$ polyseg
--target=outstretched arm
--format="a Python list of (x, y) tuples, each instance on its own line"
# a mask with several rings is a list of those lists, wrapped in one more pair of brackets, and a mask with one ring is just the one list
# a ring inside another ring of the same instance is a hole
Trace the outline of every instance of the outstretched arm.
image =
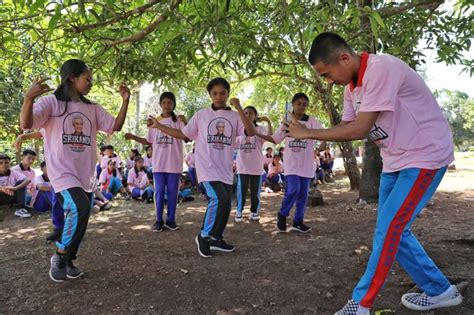
[(340, 124), (332, 128), (326, 129), (309, 129), (304, 125), (300, 123), (295, 119), (290, 123), (286, 123), (284, 129), (289, 133), (286, 135), (300, 139), (312, 139), (326, 141), (348, 141), (362, 139), (366, 137), (373, 126), (380, 112), (359, 112), (357, 118), (352, 122)]
[(173, 128), (166, 126), (162, 124), (154, 117), (150, 116), (147, 121), (147, 126), (150, 128), (156, 128), (165, 133), (175, 138), (185, 140), (188, 138), (182, 133), (183, 132), (179, 129)]
[(137, 136), (131, 133), (125, 133), (124, 137), (125, 137), (126, 140), (132, 140), (144, 145), (150, 145), (152, 144), (145, 139), (145, 138)]

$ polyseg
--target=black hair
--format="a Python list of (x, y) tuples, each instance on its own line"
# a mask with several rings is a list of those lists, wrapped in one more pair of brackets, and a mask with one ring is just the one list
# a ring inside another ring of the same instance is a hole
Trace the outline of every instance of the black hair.
[(29, 155), (35, 156), (37, 155), (36, 152), (30, 149), (25, 149), (22, 153), (21, 157), (22, 156), (23, 157)]
[(0, 153), (0, 160), (6, 160), (11, 161), (11, 158), (7, 155), (3, 153)]
[(40, 167), (42, 170), (45, 166), (46, 168), (46, 161), (44, 161), (40, 163)]
[(173, 103), (173, 109), (171, 113), (172, 121), (175, 122), (177, 121), (177, 117), (174, 112), (174, 110), (176, 106), (176, 100), (175, 95), (171, 92), (163, 92), (160, 96), (160, 104), (161, 106), (161, 102), (166, 98), (170, 99)]
[(308, 103), (309, 101), (309, 100), (308, 96), (304, 93), (297, 93), (293, 96), (292, 100), (292, 104), (293, 103), (297, 100), (301, 98), (304, 98)]
[(151, 145), (147, 145), (145, 148), (145, 151), (148, 151), (149, 148), (153, 148), (152, 147)]
[(107, 150), (114, 150), (114, 147), (111, 145), (107, 145), (105, 146), (104, 147), (104, 151)]
[(313, 40), (309, 55), (308, 60), (311, 65), (314, 65), (319, 62), (322, 62), (326, 64), (334, 64), (338, 59), (338, 54), (345, 51), (353, 55), (353, 50), (342, 37), (337, 34), (329, 32), (325, 32), (320, 34)]
[(100, 147), (100, 152), (103, 153), (105, 151), (106, 147), (107, 146), (103, 145)]
[(256, 127), (257, 125), (257, 124), (256, 120), (258, 116), (258, 113), (257, 109), (253, 106), (246, 106), (244, 110), (249, 109), (253, 110), (255, 114), (255, 118), (253, 122)]
[[(76, 77), (89, 70), (88, 66), (86, 65), (84, 61), (77, 59), (70, 59), (63, 63), (60, 69), (61, 83), (53, 93), (58, 101), (62, 101), (65, 102), (65, 108), (63, 112), (59, 117), (64, 115), (67, 111), (68, 106), (68, 102), (71, 101), (69, 94), (71, 87), (72, 82), (70, 81), (70, 77), (72, 76)], [(85, 97), (81, 95), (80, 98), (81, 101), (88, 104), (94, 104), (90, 100)]]
[[(108, 165), (113, 163), (116, 164), (115, 160), (111, 159), (107, 162), (107, 167), (108, 169)], [(113, 171), (113, 176), (116, 177), (117, 175), (117, 164), (116, 167)]]
[(217, 85), (222, 85), (230, 94), (230, 86), (229, 82), (225, 79), (221, 77), (219, 77), (211, 80), (207, 85), (207, 90), (210, 95), (212, 88)]
[(138, 150), (136, 149), (131, 149), (131, 151), (135, 156), (136, 157), (140, 156), (140, 154)]
[(143, 160), (144, 159), (140, 156), (138, 156), (135, 158), (135, 162), (134, 169), (137, 175), (138, 175), (140, 171), (144, 171), (146, 174), (146, 169), (143, 165), (142, 167), (143, 168), (139, 169), (138, 170), (136, 162), (141, 160), (142, 162)]
[(269, 149), (273, 150), (273, 148), (271, 147), (267, 147), (266, 150), (267, 152)]

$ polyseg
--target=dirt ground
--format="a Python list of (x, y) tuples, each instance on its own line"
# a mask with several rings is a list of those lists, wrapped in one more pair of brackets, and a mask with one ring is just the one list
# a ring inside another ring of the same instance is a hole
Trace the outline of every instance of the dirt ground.
[[(197, 254), (194, 238), (198, 231), (204, 214), (206, 202), (200, 199), (179, 205), (177, 216), (181, 229), (175, 232), (152, 233), (151, 228), (153, 221), (153, 207), (140, 202), (117, 200), (111, 210), (93, 215), (76, 264), (87, 273), (83, 278), (58, 284), (48, 278), (49, 258), (53, 251), (53, 245), (45, 245), (44, 239), (51, 227), (49, 216), (36, 214), (30, 219), (19, 219), (13, 216), (13, 210), (7, 210), (4, 219), (0, 224), (0, 313), (89, 313), (232, 314), (333, 314), (350, 298), (352, 289), (363, 272), (370, 253), (371, 241), (376, 214), (376, 205), (361, 206), (354, 203), (358, 194), (348, 191), (344, 180), (321, 187), (327, 206), (307, 209), (306, 222), (314, 228), (310, 234), (276, 233), (276, 215), (282, 199), (282, 194), (262, 194), (262, 216), (259, 223), (252, 222), (234, 223), (232, 213), (226, 232), (226, 239), (238, 248), (234, 253), (217, 253), (210, 259), (203, 259)], [(441, 191), (436, 194), (433, 205), (414, 223), (413, 230), (432, 258), (447, 275), (456, 282), (464, 281), (471, 282), (464, 291), (464, 303), (458, 307), (424, 314), (474, 314), (474, 212), (474, 190), (470, 189), (463, 191)], [(377, 314), (422, 314), (403, 309), (399, 297), (414, 285), (397, 264), (376, 302), (375, 310), (388, 310)], [(460, 178), (469, 182), (473, 181), (474, 171), (456, 171), (448, 174), (442, 187), (454, 187), (448, 183), (459, 185)]]

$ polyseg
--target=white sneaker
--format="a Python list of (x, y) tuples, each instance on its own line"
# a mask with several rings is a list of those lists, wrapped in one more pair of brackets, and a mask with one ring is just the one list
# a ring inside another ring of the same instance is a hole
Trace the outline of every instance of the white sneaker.
[(17, 209), (14, 214), (16, 215), (14, 216), (17, 216), (21, 218), (27, 218), (31, 217), (31, 215), (26, 209), (20, 208), (22, 209)]
[(429, 311), (433, 309), (455, 306), (461, 304), (463, 299), (456, 286), (452, 285), (445, 292), (440, 295), (434, 297), (430, 297), (424, 293), (407, 293), (402, 296), (401, 301), (404, 306), (409, 309), (419, 311)]
[(267, 187), (266, 189), (265, 187), (265, 192), (268, 193), (273, 193), (274, 192), (271, 188)]
[(259, 214), (257, 213), (251, 213), (249, 216), (249, 220), (258, 221), (260, 218)]
[(112, 206), (112, 202), (108, 201), (103, 207), (104, 210), (109, 210)]
[(243, 218), (242, 213), (236, 213), (235, 218), (235, 222), (238, 222), (239, 223), (243, 221)]

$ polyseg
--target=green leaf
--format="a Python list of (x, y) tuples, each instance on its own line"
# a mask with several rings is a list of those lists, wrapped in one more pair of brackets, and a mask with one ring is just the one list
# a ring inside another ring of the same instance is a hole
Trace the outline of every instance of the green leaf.
[(48, 25), (48, 34), (52, 34), (58, 23), (60, 18), (61, 18), (61, 10), (59, 5), (57, 5), (55, 9), (55, 13), (51, 18)]
[(29, 14), (33, 13), (41, 7), (42, 8), (44, 8), (44, 3), (45, 5), (46, 0), (37, 0), (31, 5), (29, 10)]

